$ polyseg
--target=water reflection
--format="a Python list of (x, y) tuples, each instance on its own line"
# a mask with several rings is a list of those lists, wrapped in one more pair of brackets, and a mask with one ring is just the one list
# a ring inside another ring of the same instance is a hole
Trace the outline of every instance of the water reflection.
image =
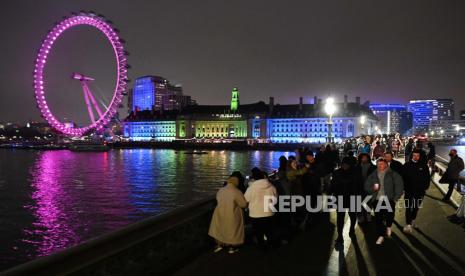
[[(12, 223), (0, 224), (0, 243), (0, 253), (11, 256), (22, 256), (8, 262), (9, 267), (28, 258), (46, 255), (86, 240), (120, 228), (131, 223), (172, 209), (214, 194), (226, 178), (233, 170), (238, 170), (247, 175), (254, 166), (269, 170), (278, 167), (278, 158), (289, 153), (279, 152), (237, 151), (213, 151), (200, 155), (187, 154), (182, 151), (166, 150), (135, 149), (131, 150), (116, 150), (100, 153), (77, 153), (66, 151), (23, 152), (19, 154), (12, 151), (0, 151), (1, 160), (11, 159), (11, 174), (0, 173), (0, 182), (9, 193), (0, 193), (0, 202), (8, 202), (8, 206), (0, 204), (0, 220), (7, 220)], [(17, 168), (22, 166), (28, 167), (29, 178), (15, 177), (26, 175)], [(14, 204), (9, 198), (25, 198)], [(12, 212), (17, 203), (21, 212)], [(14, 240), (14, 249), (8, 240)]]

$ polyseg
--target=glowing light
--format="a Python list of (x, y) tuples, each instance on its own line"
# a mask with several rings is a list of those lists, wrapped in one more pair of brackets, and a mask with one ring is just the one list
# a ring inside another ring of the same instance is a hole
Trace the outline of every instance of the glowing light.
[[(38, 54), (36, 60), (34, 79), (34, 83), (40, 83), (40, 87), (34, 86), (37, 103), (42, 115), (53, 128), (66, 135), (73, 136), (82, 136), (85, 132), (99, 128), (100, 130), (108, 120), (114, 116), (118, 107), (122, 100), (122, 96), (125, 89), (124, 83), (127, 78), (127, 70), (123, 69), (127, 66), (126, 59), (121, 59), (124, 55), (124, 49), (119, 41), (120, 39), (117, 34), (109, 24), (102, 19), (93, 17), (91, 14), (82, 14), (78, 16), (76, 15), (65, 19), (58, 23), (46, 37)], [(78, 25), (89, 25), (96, 28), (104, 34), (113, 47), (114, 52), (118, 69), (117, 78), (113, 97), (110, 104), (105, 112), (97, 121), (98, 123), (78, 128), (69, 127), (64, 125), (64, 123), (57, 121), (50, 112), (46, 101), (37, 96), (44, 94), (44, 87), (42, 86), (43, 70), (51, 47), (57, 38), (68, 29)], [(102, 120), (102, 118), (107, 118), (107, 120)]]
[(328, 97), (330, 98), (327, 98), (326, 103), (324, 107), (325, 112), (330, 116), (331, 116), (335, 113), (336, 109), (336, 107), (334, 103), (334, 99), (332, 97)]

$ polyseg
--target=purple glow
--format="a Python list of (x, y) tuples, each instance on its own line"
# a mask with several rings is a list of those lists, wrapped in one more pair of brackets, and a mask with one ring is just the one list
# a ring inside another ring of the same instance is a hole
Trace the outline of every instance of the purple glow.
[[(53, 29), (47, 35), (42, 44), (41, 48), (37, 57), (34, 72), (34, 84), (40, 83), (40, 86), (34, 85), (35, 94), (37, 103), (42, 115), (53, 128), (66, 135), (73, 136), (82, 136), (87, 132), (96, 129), (101, 129), (115, 114), (118, 106), (121, 102), (123, 93), (126, 87), (127, 71), (125, 68), (127, 64), (123, 46), (117, 33), (113, 30), (112, 26), (107, 23), (102, 19), (94, 15), (81, 13), (81, 14), (72, 16), (63, 20), (55, 25)], [(57, 120), (50, 111), (46, 102), (43, 97), (45, 93), (43, 85), (43, 72), (49, 52), (55, 41), (63, 32), (72, 27), (79, 25), (89, 25), (94, 27), (101, 31), (107, 38), (113, 47), (116, 59), (117, 69), (117, 79), (112, 100), (106, 111), (96, 120), (90, 125), (79, 128), (68, 127), (63, 123)]]

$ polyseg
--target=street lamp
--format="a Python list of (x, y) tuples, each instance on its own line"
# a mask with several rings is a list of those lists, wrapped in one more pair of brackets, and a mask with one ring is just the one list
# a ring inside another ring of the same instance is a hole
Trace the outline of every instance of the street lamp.
[(325, 111), (329, 117), (328, 124), (328, 143), (332, 143), (333, 142), (332, 135), (332, 126), (333, 122), (332, 121), (332, 117), (335, 111), (336, 111), (336, 107), (334, 103), (334, 99), (330, 97), (328, 98), (327, 99), (324, 108)]
[(364, 127), (364, 126), (366, 122), (366, 116), (364, 115), (363, 114), (360, 118), (361, 128), (363, 131)]

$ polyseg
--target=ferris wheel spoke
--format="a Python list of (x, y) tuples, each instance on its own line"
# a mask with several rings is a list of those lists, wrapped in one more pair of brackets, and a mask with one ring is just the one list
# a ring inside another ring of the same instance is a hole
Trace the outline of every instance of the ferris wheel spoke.
[(89, 98), (89, 97), (88, 93), (86, 89), (83, 90), (83, 91), (86, 104), (90, 118), (92, 123), (95, 123), (95, 120), (91, 105)]
[(85, 84), (85, 88), (90, 99), (94, 108), (97, 112), (100, 119), (103, 115), (103, 114), (94, 96), (88, 86), (86, 82)]

